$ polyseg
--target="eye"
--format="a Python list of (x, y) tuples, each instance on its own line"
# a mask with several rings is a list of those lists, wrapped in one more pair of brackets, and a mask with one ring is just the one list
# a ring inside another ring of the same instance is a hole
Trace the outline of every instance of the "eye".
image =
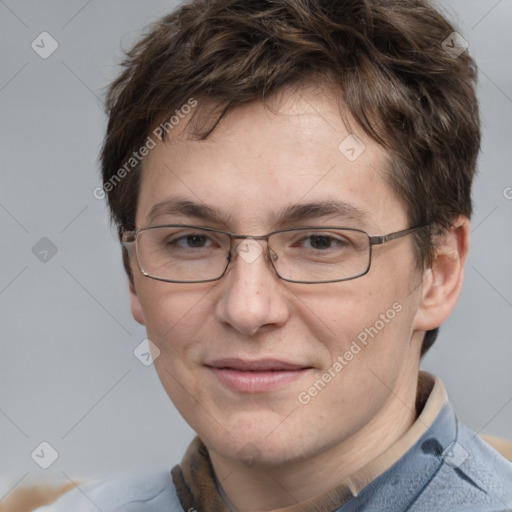
[(198, 234), (187, 234), (169, 241), (169, 244), (177, 245), (182, 248), (202, 248), (211, 245), (211, 241), (206, 235)]
[(297, 244), (307, 249), (311, 249), (319, 251), (323, 251), (331, 249), (342, 249), (350, 245), (350, 243), (348, 240), (341, 237), (336, 237), (326, 234), (311, 234), (301, 239)]
[(315, 236), (310, 236), (308, 239), (310, 244), (312, 248), (317, 249), (326, 249), (331, 248), (334, 242), (334, 240), (330, 237), (322, 235), (313, 235)]

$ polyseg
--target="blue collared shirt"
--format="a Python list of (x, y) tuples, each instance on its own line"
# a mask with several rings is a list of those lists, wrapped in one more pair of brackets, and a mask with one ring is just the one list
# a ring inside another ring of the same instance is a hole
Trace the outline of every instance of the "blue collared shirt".
[[(446, 402), (433, 422), (416, 443), (393, 465), (335, 512), (398, 512), (402, 511), (421, 512), (492, 512), (510, 511), (512, 507), (512, 465), (467, 427), (459, 422), (450, 403)], [(186, 512), (181, 505), (169, 471), (164, 470), (134, 474), (102, 482), (90, 482), (65, 494), (54, 504), (37, 509), (38, 512)]]

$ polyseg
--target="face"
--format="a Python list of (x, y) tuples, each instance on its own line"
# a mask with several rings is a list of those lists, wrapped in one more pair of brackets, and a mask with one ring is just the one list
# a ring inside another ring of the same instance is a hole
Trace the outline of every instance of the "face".
[[(322, 284), (298, 284), (279, 280), (269, 260), (265, 242), (260, 242), (264, 252), (252, 262), (236, 256), (221, 280), (207, 283), (180, 284), (157, 281), (141, 275), (133, 253), (132, 311), (136, 319), (147, 326), (148, 336), (161, 352), (154, 365), (166, 390), (176, 407), (212, 451), (230, 459), (257, 458), (261, 463), (276, 464), (311, 457), (354, 436), (369, 424), (376, 423), (396, 401), (395, 395), (416, 385), (420, 345), (414, 323), (419, 300), (421, 276), (416, 267), (411, 236), (374, 247), (371, 268), (367, 275), (350, 281)], [(342, 121), (336, 99), (327, 90), (306, 89), (283, 94), (273, 111), (256, 102), (236, 108), (224, 118), (206, 142), (188, 139), (186, 129), (171, 135), (169, 142), (160, 142), (146, 158), (141, 183), (136, 222), (138, 228), (149, 225), (190, 224), (255, 236), (290, 227), (333, 225), (361, 229), (376, 236), (410, 227), (403, 207), (382, 176), (388, 158), (384, 150), (353, 126), (350, 132)], [(336, 201), (347, 208), (291, 219), (278, 216), (287, 208)], [(210, 217), (156, 205), (181, 199), (214, 210), (218, 215)], [(355, 159), (362, 148), (351, 139), (340, 145), (352, 132), (364, 143), (365, 150)]]

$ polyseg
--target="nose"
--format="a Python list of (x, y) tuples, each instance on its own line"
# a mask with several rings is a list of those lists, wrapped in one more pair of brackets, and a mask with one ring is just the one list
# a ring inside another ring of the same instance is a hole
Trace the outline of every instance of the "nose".
[(230, 326), (241, 333), (247, 335), (255, 335), (259, 330), (283, 326), (290, 316), (290, 303), (286, 296), (286, 290), (281, 281), (276, 274), (267, 256), (268, 252), (264, 243), (249, 238), (243, 240), (233, 252), (233, 260), (222, 280), (222, 293), (216, 305), (216, 316), (219, 321)]

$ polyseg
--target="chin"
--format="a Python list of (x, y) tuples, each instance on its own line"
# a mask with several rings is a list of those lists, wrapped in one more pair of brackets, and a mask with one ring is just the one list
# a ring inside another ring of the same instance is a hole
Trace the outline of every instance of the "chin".
[[(301, 430), (301, 423), (292, 422), (285, 426), (282, 415), (272, 414), (262, 418), (261, 412), (253, 415), (246, 415), (235, 422), (224, 423), (226, 430), (221, 427), (213, 432), (210, 424), (203, 429), (196, 430), (199, 436), (206, 446), (224, 458), (240, 462), (249, 467), (258, 466), (274, 466), (300, 460), (315, 452), (315, 447), (305, 443), (305, 439), (316, 439), (315, 435)], [(315, 431), (318, 433), (318, 426)]]
[(297, 452), (297, 445), (292, 441), (289, 446), (284, 444), (278, 440), (270, 441), (264, 437), (251, 439), (250, 437), (237, 438), (235, 446), (223, 446), (217, 452), (222, 456), (236, 461), (250, 468), (255, 467), (274, 467), (293, 462), (298, 459), (303, 458)]

